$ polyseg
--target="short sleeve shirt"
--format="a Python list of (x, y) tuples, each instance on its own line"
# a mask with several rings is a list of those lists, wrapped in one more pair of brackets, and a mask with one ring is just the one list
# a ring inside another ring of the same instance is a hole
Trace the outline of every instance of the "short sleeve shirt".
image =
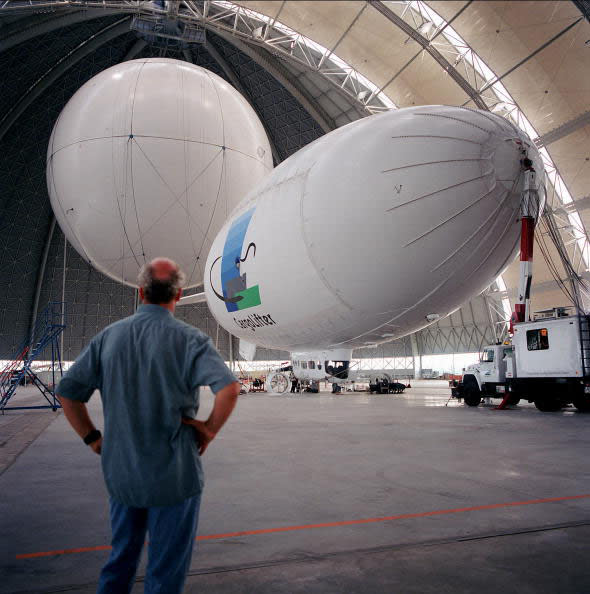
[(215, 393), (236, 380), (212, 344), (211, 339), (195, 328), (178, 320), (166, 309), (158, 305), (141, 305), (136, 314), (110, 325), (93, 338), (61, 380), (57, 391), (59, 395), (86, 403), (96, 389), (100, 391), (104, 414), (104, 433), (101, 458), (106, 485), (111, 496), (120, 503), (133, 507), (173, 505), (201, 492), (204, 481), (203, 472), (193, 428), (181, 423), (182, 416), (195, 417), (199, 406), (199, 386), (210, 386)]

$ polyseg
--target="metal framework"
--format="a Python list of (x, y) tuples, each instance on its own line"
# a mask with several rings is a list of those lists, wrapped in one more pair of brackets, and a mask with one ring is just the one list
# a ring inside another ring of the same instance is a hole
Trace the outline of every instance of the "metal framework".
[(509, 337), (509, 324), (511, 313), (508, 299), (505, 292), (498, 287), (498, 280), (481, 295), (487, 308), (489, 317), (490, 325), (494, 339), (496, 343), (502, 342)]
[[(366, 115), (394, 108), (394, 104), (381, 92), (375, 93), (376, 87), (361, 74), (335, 55), (333, 51), (290, 29), (276, 20), (230, 2), (220, 1), (179, 0), (176, 4), (174, 18), (180, 21), (198, 25), (222, 35), (230, 35), (247, 43), (265, 48), (272, 54), (297, 63), (322, 75), (337, 89), (357, 104)], [(102, 9), (107, 15), (115, 11), (151, 16), (170, 16), (168, 11), (150, 2), (135, 0), (120, 1), (110, 0), (64, 0), (44, 1), (0, 0), (0, 11), (37, 11), (41, 9)]]
[(575, 200), (575, 202), (565, 205), (560, 206), (555, 209), (558, 211), (563, 211), (567, 213), (576, 211), (576, 210), (580, 211), (590, 209), (590, 196), (585, 196)]
[(575, 117), (552, 130), (537, 138), (534, 141), (537, 147), (541, 147), (546, 146), (563, 138), (590, 124), (590, 110), (589, 110), (576, 117)]
[(24, 111), (47, 89), (70, 68), (86, 56), (113, 39), (129, 32), (129, 18), (127, 17), (106, 27), (82, 43), (62, 58), (30, 87), (21, 98), (0, 120), (0, 140)]
[[(239, 39), (232, 38), (231, 42), (234, 46), (247, 55), (271, 74), (291, 93), (322, 128), (325, 133), (333, 130), (337, 127), (334, 121), (325, 111), (281, 63), (273, 58), (273, 56), (262, 48), (258, 48)], [(229, 36), (225, 31), (218, 32), (221, 38), (228, 39)]]
[[(418, 332), (421, 355), (451, 353), (460, 353), (479, 352), (485, 344), (492, 344), (504, 338), (506, 325), (504, 311), (498, 305), (496, 300), (486, 295), (482, 295), (471, 301), (445, 319)], [(480, 307), (482, 316), (478, 317), (473, 303), (481, 299)], [(488, 315), (489, 322), (479, 319)]]
[[(464, 91), (468, 95), (478, 108), (487, 110), (488, 106), (482, 99), (479, 92), (470, 84), (469, 80), (462, 75), (445, 57), (437, 47), (437, 44), (431, 43), (430, 39), (422, 34), (420, 30), (427, 31), (423, 26), (426, 20), (418, 26), (415, 16), (415, 11), (409, 11), (414, 23), (407, 22), (403, 17), (398, 15), (380, 0), (368, 0), (368, 2), (386, 18), (393, 23), (411, 38), (422, 46), (437, 62), (453, 79)], [(407, 8), (411, 8), (411, 3), (407, 3)], [(434, 30), (432, 37), (439, 32)], [(446, 22), (441, 28), (446, 26)]]

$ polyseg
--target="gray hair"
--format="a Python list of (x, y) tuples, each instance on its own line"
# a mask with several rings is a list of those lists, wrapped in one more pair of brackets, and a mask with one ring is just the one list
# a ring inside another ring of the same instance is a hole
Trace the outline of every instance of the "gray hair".
[(156, 304), (169, 303), (177, 294), (180, 288), (182, 288), (185, 282), (185, 276), (176, 263), (170, 260), (167, 261), (171, 264), (170, 274), (163, 278), (155, 278), (156, 269), (155, 262), (166, 259), (160, 258), (145, 264), (140, 270), (138, 277), (138, 284), (143, 289), (146, 300), (151, 303)]

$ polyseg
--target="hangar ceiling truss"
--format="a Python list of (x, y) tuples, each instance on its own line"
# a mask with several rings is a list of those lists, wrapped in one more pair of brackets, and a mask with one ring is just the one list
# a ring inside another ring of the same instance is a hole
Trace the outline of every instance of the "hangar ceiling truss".
[(487, 344), (493, 344), (495, 340), (494, 336), (488, 331), (488, 327), (481, 327), (477, 325), (472, 325), (463, 327), (445, 327), (434, 326), (420, 331), (420, 351), (422, 355), (440, 354), (447, 353), (461, 353), (478, 352)]
[[(84, 19), (83, 14), (88, 9), (94, 11), (123, 12), (154, 17), (172, 16), (176, 19), (245, 41), (250, 45), (258, 45), (271, 53), (310, 69), (323, 76), (350, 100), (355, 101), (364, 115), (395, 108), (393, 102), (384, 94), (378, 91), (375, 86), (361, 74), (338, 57), (334, 52), (339, 42), (329, 50), (280, 23), (277, 18), (271, 19), (261, 14), (226, 1), (183, 0), (169, 5), (175, 7), (175, 15), (170, 15), (169, 11), (151, 2), (102, 0), (61, 0), (33, 2), (18, 0), (4, 0), (0, 5), (0, 10), (17, 12), (45, 9), (61, 10), (65, 8), (78, 9), (84, 12), (76, 17), (68, 14), (69, 18)], [(358, 13), (364, 11), (367, 5), (363, 3)], [(38, 25), (47, 28), (50, 24)]]
[(498, 306), (497, 300), (493, 298), (498, 289), (494, 288), (486, 290), (483, 294), (473, 299), (467, 304), (443, 320), (420, 331), (416, 335), (418, 340), (420, 353), (426, 355), (448, 353), (460, 353), (479, 352), (485, 345), (503, 341), (507, 336), (507, 327), (504, 310)]

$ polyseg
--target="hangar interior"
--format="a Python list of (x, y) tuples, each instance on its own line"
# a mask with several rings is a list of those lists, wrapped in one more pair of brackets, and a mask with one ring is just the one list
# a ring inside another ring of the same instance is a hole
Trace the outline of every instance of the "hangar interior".
[[(538, 146), (547, 148), (548, 196), (561, 238), (578, 273), (587, 274), (586, 198), (590, 166), (587, 148), (588, 120), (584, 71), (587, 49), (585, 3), (511, 3), (415, 3), (299, 2), (195, 3), (179, 4), (177, 16), (206, 29), (206, 42), (186, 44), (167, 39), (150, 43), (129, 28), (134, 17), (163, 10), (148, 2), (47, 2), (27, 4), (7, 2), (2, 6), (2, 50), (0, 58), (4, 75), (1, 128), (4, 258), (0, 337), (2, 359), (12, 358), (38, 313), (49, 301), (66, 299), (69, 322), (64, 334), (64, 361), (73, 360), (90, 337), (106, 325), (134, 311), (135, 293), (95, 271), (65, 242), (60, 229), (53, 222), (45, 181), (46, 146), (55, 120), (68, 99), (85, 82), (107, 67), (128, 59), (162, 56), (191, 61), (218, 74), (243, 93), (262, 119), (272, 144), (276, 164), (331, 129), (384, 109), (423, 104), (463, 105), (493, 110), (521, 123), (526, 119)], [(504, 336), (509, 308), (504, 300), (515, 300), (519, 266), (516, 261), (496, 284), (455, 313), (418, 333), (419, 355), (474, 352)], [(553, 277), (537, 245), (532, 296), (534, 310), (570, 304)], [(205, 305), (182, 311), (183, 318), (211, 334), (215, 324)], [(285, 360), (286, 354), (258, 350), (258, 359)], [(378, 356), (393, 356), (408, 349), (391, 343)], [(228, 334), (222, 331), (217, 344), (229, 360)], [(549, 256), (557, 263), (563, 281), (566, 275), (555, 250), (547, 240)]]
[[(575, 291), (588, 311), (590, 192), (590, 3), (586, 1), (314, 1), (278, 0), (274, 1), (0, 0), (0, 194), (1, 268), (4, 281), (0, 287), (0, 360), (12, 361), (44, 308), (54, 300), (67, 303), (67, 325), (61, 342), (63, 361), (73, 361), (92, 337), (109, 324), (135, 312), (138, 293), (93, 269), (66, 240), (51, 210), (46, 181), (47, 147), (53, 126), (66, 103), (83, 84), (107, 68), (128, 60), (155, 57), (173, 58), (201, 66), (219, 75), (246, 98), (266, 128), (275, 166), (321, 136), (348, 123), (384, 111), (420, 105), (466, 106), (502, 115), (527, 132), (541, 152), (546, 171), (547, 213), (536, 233), (531, 310), (536, 311), (572, 305), (568, 294)], [(460, 536), (478, 535), (474, 555), (496, 591), (499, 583), (509, 592), (530, 581), (533, 591), (584, 592), (590, 580), (574, 551), (588, 544), (587, 495), (581, 495), (590, 468), (580, 454), (586, 441), (584, 419), (566, 410), (556, 429), (547, 418), (461, 420), (454, 407), (449, 418), (427, 421), (425, 448), (428, 464), (408, 445), (412, 431), (406, 424), (421, 423), (421, 407), (407, 403), (408, 418), (393, 445), (406, 460), (382, 470), (367, 463), (373, 449), (393, 448), (386, 427), (380, 425), (369, 440), (356, 428), (344, 437), (328, 432), (325, 442), (314, 442), (311, 455), (318, 460), (325, 448), (343, 448), (364, 470), (351, 472), (352, 482), (368, 481), (369, 496), (358, 487), (349, 492), (346, 470), (320, 481), (317, 475), (330, 472), (328, 463), (316, 469), (308, 460), (283, 475), (277, 460), (278, 490), (289, 491), (292, 479), (307, 485), (299, 495), (312, 512), (298, 516), (299, 503), (287, 497), (291, 510), (283, 520), (281, 502), (273, 499), (271, 518), (264, 518), (266, 495), (254, 485), (269, 476), (248, 465), (251, 481), (241, 484), (249, 501), (258, 501), (249, 512), (250, 526), (338, 523), (342, 518), (327, 505), (312, 503), (340, 492), (349, 519), (362, 515), (354, 511), (368, 497), (373, 517), (399, 516), (455, 507), (454, 494), (464, 491), (456, 507), (469, 508), (500, 502), (561, 499), (546, 517), (535, 516), (532, 507), (515, 507), (513, 516), (496, 517), (486, 508), (484, 523), (458, 527), (444, 518), (442, 531), (429, 526), (423, 538), (416, 538), (410, 525), (404, 527), (395, 558), (388, 533), (379, 527), (356, 540), (352, 524), (335, 527), (342, 546), (321, 535), (315, 548), (294, 530), (294, 544), (266, 541), (224, 560), (224, 543), (245, 543), (237, 536), (216, 540), (194, 567), (195, 583), (210, 585), (213, 591), (390, 591), (396, 579), (406, 592), (434, 591), (438, 579), (446, 591), (492, 591), (482, 578), (457, 565), (453, 555), (470, 555)], [(353, 357), (362, 360), (404, 359), (409, 377), (419, 373), (419, 357), (478, 353), (484, 345), (504, 341), (518, 289), (519, 263), (516, 259), (492, 285), (449, 316), (406, 338), (357, 350)], [(28, 497), (26, 462), (47, 482), (53, 453), (68, 457), (66, 428), (52, 425), (15, 463), (16, 456), (50, 423), (39, 413), (25, 427), (0, 481), (13, 495), (3, 506)], [(50, 576), (46, 585), (32, 581), (35, 570), (12, 553), (34, 553), (31, 542), (18, 541), (16, 519), (7, 530), (21, 549), (4, 553), (11, 592), (55, 592), (66, 583), (72, 592), (92, 591), (92, 574), (78, 571), (76, 555), (40, 557), (57, 561), (38, 575)], [(206, 303), (178, 309), (178, 317), (209, 334), (226, 360), (238, 360), (238, 341), (217, 324)], [(278, 420), (303, 423), (314, 411), (313, 402), (300, 411), (291, 401), (281, 404), (261, 396), (258, 404), (271, 410), (257, 417), (256, 401), (247, 405), (244, 417), (259, 431), (264, 421), (280, 432)], [(526, 545), (538, 555), (529, 574), (494, 573), (506, 559), (497, 541), (486, 550), (484, 539), (501, 533), (517, 535), (506, 550), (517, 563), (527, 563)], [(402, 495), (406, 502), (417, 494), (417, 506), (403, 504), (395, 514), (383, 502), (399, 472), (409, 472), (420, 467), (419, 477)], [(450, 570), (413, 581), (431, 557), (411, 546), (425, 542)], [(464, 467), (444, 452), (437, 452), (436, 432), (444, 433), (449, 451), (464, 452), (477, 440), (476, 457)], [(207, 534), (230, 533), (240, 513), (239, 497), (232, 497), (228, 522), (205, 521)], [(564, 575), (543, 573), (551, 545), (563, 547)], [(90, 553), (92, 568), (102, 560), (98, 542), (108, 541), (105, 510), (90, 523), (102, 536)], [(55, 528), (44, 525), (50, 551), (85, 546), (70, 534), (62, 547), (53, 537)], [(289, 360), (289, 352), (258, 348), (255, 359), (261, 364)], [(360, 421), (367, 430), (392, 412), (381, 404)], [(398, 559), (404, 576), (383, 572), (381, 581), (366, 576)], [(263, 577), (241, 573), (242, 585), (232, 583), (228, 566), (267, 572)], [(87, 458), (71, 462), (85, 480), (96, 480)], [(249, 448), (247, 429), (226, 441), (234, 448)], [(346, 425), (345, 414), (331, 402), (327, 414), (333, 423)], [(357, 396), (344, 409), (353, 417), (368, 402)], [(55, 514), (74, 531), (77, 520), (60, 507)], [(552, 448), (533, 450), (545, 431), (552, 434)], [(232, 488), (228, 477), (214, 476), (212, 483), (224, 492)], [(167, 22), (174, 34), (165, 36), (154, 30), (153, 22)], [(426, 408), (433, 400), (419, 384), (417, 398)], [(436, 387), (436, 407), (446, 402), (448, 390)], [(436, 480), (452, 485), (430, 500)], [(282, 564), (287, 559), (293, 587), (286, 587)], [(265, 441), (250, 451), (262, 457), (272, 443)], [(211, 461), (237, 469), (217, 451)], [(354, 551), (373, 551), (364, 567)], [(518, 451), (524, 466), (509, 463), (513, 451)], [(337, 466), (346, 462), (332, 453), (327, 459)], [(313, 432), (307, 427), (301, 438), (313, 443)], [(510, 431), (523, 434), (509, 446)], [(84, 504), (84, 514), (90, 515), (93, 499)], [(359, 574), (369, 581), (366, 590), (359, 585)], [(566, 254), (571, 268), (564, 268), (560, 252)], [(554, 487), (560, 482), (569, 488), (556, 494)], [(284, 445), (297, 451), (296, 437)], [(496, 492), (491, 502), (479, 494)], [(484, 467), (496, 467), (493, 480)], [(309, 564), (298, 574), (307, 552)], [(477, 430), (491, 439), (482, 444)], [(477, 489), (466, 477), (476, 476)], [(523, 481), (512, 488), (511, 477)], [(464, 440), (451, 436), (463, 430)], [(58, 483), (72, 487), (61, 475)], [(46, 505), (56, 505), (54, 493)]]

